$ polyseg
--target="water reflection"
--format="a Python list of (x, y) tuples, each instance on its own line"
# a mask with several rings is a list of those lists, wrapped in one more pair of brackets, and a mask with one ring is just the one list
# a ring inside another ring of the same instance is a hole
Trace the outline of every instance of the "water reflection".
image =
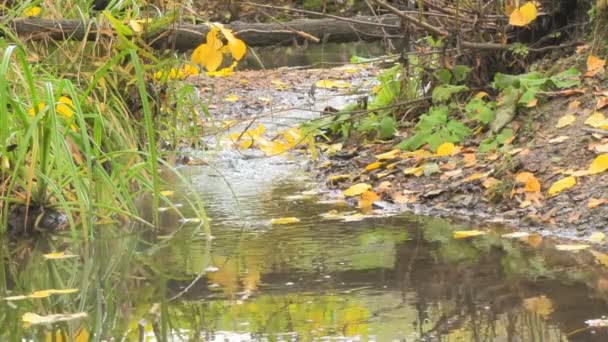
[[(318, 215), (334, 207), (316, 203), (314, 199), (285, 200), (286, 196), (308, 189), (308, 184), (294, 181), (295, 175), (286, 179), (279, 177), (256, 194), (258, 183), (242, 181), (244, 189), (239, 199), (245, 216), (256, 225), (234, 226), (238, 213), (229, 211), (230, 206), (211, 205), (214, 240), (207, 239), (199, 224), (181, 224), (177, 214), (163, 211), (165, 227), (160, 235), (143, 227), (100, 227), (94, 243), (88, 246), (72, 242), (67, 236), (55, 236), (45, 241), (3, 242), (0, 250), (4, 257), (2, 287), (4, 296), (29, 293), (44, 289), (79, 288), (79, 293), (0, 303), (0, 335), (3, 340), (66, 340), (70, 336), (77, 340), (95, 339), (140, 340), (146, 336), (155, 340), (256, 341), (329, 340), (394, 341), (606, 341), (606, 330), (586, 329), (585, 320), (599, 318), (607, 312), (608, 268), (597, 264), (592, 254), (587, 251), (574, 254), (555, 251), (551, 242), (536, 236), (517, 240), (500, 238), (500, 227), (486, 227), (491, 234), (459, 241), (452, 238), (452, 230), (470, 229), (469, 225), (447, 220), (406, 215), (346, 223), (320, 220)], [(20, 319), (26, 311), (41, 314), (87, 312), (88, 319), (45, 326), (24, 327)], [(46, 261), (41, 254), (66, 249), (80, 258)], [(299, 217), (303, 220), (295, 225), (271, 226), (268, 219), (286, 215)], [(201, 187), (215, 187), (216, 194), (222, 191), (220, 183), (199, 183)], [(206, 179), (203, 174), (196, 173), (191, 176)]]

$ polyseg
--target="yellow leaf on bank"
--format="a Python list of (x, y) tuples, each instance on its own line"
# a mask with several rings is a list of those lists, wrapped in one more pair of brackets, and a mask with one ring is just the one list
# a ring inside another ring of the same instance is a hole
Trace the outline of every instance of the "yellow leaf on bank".
[(608, 255), (603, 253), (592, 250), (590, 250), (590, 252), (596, 259), (599, 263), (605, 266), (608, 266)]
[(207, 75), (211, 77), (228, 77), (234, 74), (234, 70), (238, 64), (236, 61), (229, 66), (221, 69), (217, 71), (209, 71), (208, 70)]
[(67, 254), (64, 252), (56, 252), (52, 253), (44, 254), (43, 257), (48, 260), (57, 260), (64, 259), (73, 258), (77, 257), (77, 255)]
[(591, 77), (595, 75), (604, 70), (605, 62), (605, 60), (601, 59), (600, 58), (592, 54), (588, 56), (587, 61), (587, 72), (584, 76)]
[(467, 168), (474, 167), (477, 163), (476, 155), (473, 153), (466, 153), (462, 155), (463, 157), (464, 167)]
[(347, 196), (351, 197), (360, 195), (367, 191), (371, 189), (371, 185), (366, 183), (359, 183), (352, 186), (346, 190), (344, 191), (344, 195)]
[(449, 156), (455, 153), (456, 149), (456, 146), (452, 143), (447, 142), (449, 143), (444, 143), (442, 144), (437, 148), (436, 155), (441, 157), (442, 156)]
[(608, 125), (608, 120), (607, 122), (606, 118), (603, 113), (599, 112), (595, 112), (586, 119), (584, 123), (590, 126), (595, 128), (599, 128), (603, 126)]
[(456, 231), (452, 234), (455, 239), (459, 239), (472, 237), (487, 234), (483, 231), (477, 230), (470, 230), (466, 231)]
[(380, 200), (380, 196), (374, 192), (372, 191), (367, 191), (362, 194), (361, 193), (361, 198), (359, 202), (359, 207), (363, 208), (367, 208), (371, 207), (373, 203), (379, 200)]
[(239, 100), (239, 97), (238, 96), (234, 94), (231, 94), (225, 98), (224, 101), (229, 102), (235, 102)]
[(599, 199), (595, 198), (590, 198), (587, 205), (587, 208), (592, 209), (597, 207), (607, 202), (608, 201), (604, 198)]
[(596, 232), (592, 234), (591, 234), (587, 240), (591, 242), (598, 243), (602, 242), (605, 238), (605, 234), (602, 232)]
[(277, 218), (271, 219), (271, 224), (277, 225), (290, 224), (300, 222), (300, 219), (299, 219), (295, 217), (286, 217), (282, 218)]
[(576, 185), (576, 181), (575, 177), (570, 176), (557, 181), (552, 184), (547, 193), (551, 196), (555, 195), (563, 191), (564, 190)]
[(576, 120), (576, 116), (569, 114), (570, 115), (565, 115), (561, 117), (556, 125), (556, 128), (561, 128), (569, 126), (573, 124)]
[(327, 89), (336, 88), (350, 88), (351, 84), (347, 82), (339, 80), (334, 81), (332, 80), (320, 80), (315, 83), (316, 87), (321, 88)]
[(41, 12), (41, 7), (37, 6), (29, 6), (24, 10), (23, 15), (26, 17), (31, 17), (38, 16)]
[(593, 162), (591, 164), (588, 169), (589, 174), (596, 174), (604, 172), (608, 169), (608, 154), (604, 154), (595, 158)]
[(375, 156), (377, 160), (387, 160), (394, 159), (398, 157), (400, 153), (400, 151), (399, 149), (395, 149), (388, 152), (380, 154)]
[(509, 17), (509, 24), (513, 26), (525, 26), (527, 25), (536, 19), (538, 12), (537, 7), (531, 2), (529, 2), (524, 5), (512, 11)]
[(563, 251), (578, 251), (583, 250), (589, 248), (589, 245), (583, 244), (566, 244), (562, 245), (557, 245), (554, 247), (558, 250)]
[(333, 175), (328, 177), (328, 179), (329, 183), (333, 183), (341, 181), (350, 179), (352, 175), (348, 174), (342, 174), (340, 175)]
[(375, 170), (381, 167), (384, 164), (381, 162), (376, 162), (369, 164), (365, 167), (365, 171), (367, 171), (367, 172)]

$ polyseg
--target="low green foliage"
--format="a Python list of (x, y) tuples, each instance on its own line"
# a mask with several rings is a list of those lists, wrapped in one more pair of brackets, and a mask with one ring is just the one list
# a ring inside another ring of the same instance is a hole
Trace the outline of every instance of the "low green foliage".
[(449, 118), (450, 109), (449, 106), (440, 106), (438, 107), (431, 107), (429, 111), (421, 116), (417, 124), (414, 129), (414, 135), (400, 143), (398, 147), (403, 149), (414, 150), (426, 144), (433, 150), (443, 143), (446, 142), (458, 143), (471, 134), (471, 130), (464, 124), (458, 120)]

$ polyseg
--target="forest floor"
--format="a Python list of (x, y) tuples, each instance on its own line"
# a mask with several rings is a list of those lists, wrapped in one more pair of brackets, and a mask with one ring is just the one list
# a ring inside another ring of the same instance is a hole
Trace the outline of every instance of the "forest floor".
[[(356, 139), (342, 143), (337, 141), (316, 144), (325, 153), (311, 165), (318, 178), (328, 190), (327, 197), (345, 198), (365, 215), (375, 210), (410, 211), (423, 214), (461, 217), (488, 222), (504, 223), (520, 229), (533, 230), (557, 236), (584, 239), (608, 228), (608, 172), (590, 174), (587, 170), (594, 160), (608, 152), (608, 132), (588, 120), (591, 115), (597, 122), (608, 103), (608, 78), (601, 72), (592, 77), (581, 76), (581, 85), (571, 90), (545, 94), (534, 107), (520, 112), (509, 125), (515, 133), (514, 138), (498, 150), (479, 154), (478, 147), (483, 135), (479, 134), (459, 145), (448, 155), (440, 156), (424, 148), (414, 152), (396, 150), (394, 146), (411, 132), (401, 128), (397, 138), (387, 141)], [(240, 72), (238, 77), (213, 80), (214, 93), (232, 94), (211, 109), (227, 114), (223, 119), (245, 118), (251, 115), (268, 115), (309, 101), (311, 86), (320, 80), (345, 81), (351, 86), (346, 89), (322, 89), (324, 95), (343, 96), (364, 93), (374, 85), (373, 77), (380, 72), (376, 67), (369, 65), (357, 65), (323, 70), (285, 70)], [(558, 61), (547, 61), (547, 65), (564, 70), (573, 67), (585, 71), (585, 56), (574, 55)], [(549, 190), (554, 183), (563, 179), (574, 180), (576, 184), (550, 195)], [(360, 184), (368, 185), (367, 195), (344, 196), (344, 191)], [(316, 110), (323, 107), (317, 99)]]

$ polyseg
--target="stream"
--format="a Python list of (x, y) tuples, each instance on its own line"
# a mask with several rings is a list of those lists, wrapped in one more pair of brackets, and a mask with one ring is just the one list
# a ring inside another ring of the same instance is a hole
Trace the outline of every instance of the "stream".
[[(419, 216), (409, 213), (391, 214), (383, 209), (360, 221), (326, 220), (322, 215), (330, 211), (353, 212), (357, 209), (333, 198), (331, 192), (314, 179), (309, 160), (295, 153), (265, 158), (254, 150), (241, 153), (227, 148), (200, 153), (205, 165), (181, 167), (180, 171), (194, 185), (176, 189), (178, 203), (194, 192), (203, 196), (211, 222), (212, 238), (208, 238), (199, 222), (184, 219), (174, 210), (162, 210), (160, 227), (155, 231), (137, 224), (127, 229), (117, 221), (100, 223), (94, 243), (88, 246), (66, 232), (40, 239), (15, 242), (3, 241), (0, 250), (4, 259), (0, 283), (11, 297), (39, 290), (73, 288), (79, 291), (42, 298), (0, 301), (0, 338), (9, 341), (88, 341), (94, 334), (98, 340), (113, 341), (572, 341), (608, 341), (608, 330), (585, 323), (605, 324), (608, 311), (608, 255), (595, 251), (563, 252), (554, 248), (559, 242), (537, 234), (516, 238), (505, 238), (506, 227), (448, 218)], [(87, 313), (85, 318), (49, 325), (23, 326), (22, 315), (31, 312), (42, 314)], [(259, 120), (269, 132), (294, 123), (294, 118), (309, 118), (319, 114), (304, 110), (290, 110), (279, 117), (267, 116)], [(355, 97), (322, 92), (313, 109), (343, 105)], [(487, 234), (466, 239), (453, 239), (453, 231), (483, 229)], [(279, 95), (284, 99), (306, 100), (300, 95), (308, 85)], [(53, 261), (43, 255), (60, 249), (75, 256)], [(271, 218), (298, 217), (300, 222), (284, 225), (271, 225)], [(247, 123), (233, 128), (236, 133)]]

